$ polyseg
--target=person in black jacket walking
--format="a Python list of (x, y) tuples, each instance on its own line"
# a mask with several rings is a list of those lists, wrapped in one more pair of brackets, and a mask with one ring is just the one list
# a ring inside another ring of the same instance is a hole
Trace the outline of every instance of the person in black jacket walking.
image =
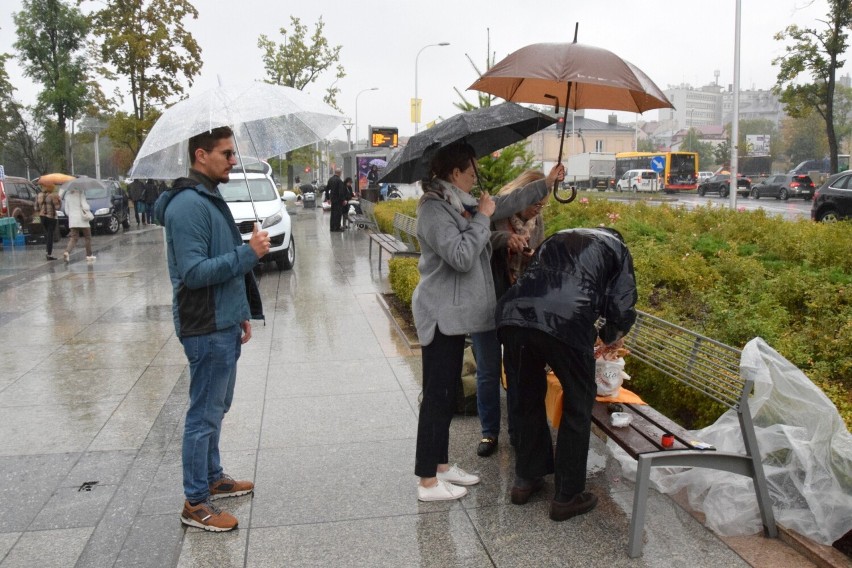
[(145, 220), (142, 222), (149, 225), (153, 223), (153, 215), (154, 205), (156, 202), (159, 195), (157, 180), (149, 179), (145, 181), (144, 200), (146, 205), (145, 210)]
[[(498, 302), (496, 312), (498, 333), (510, 357), (516, 362), (519, 379), (520, 423), (517, 428), (516, 480), (511, 491), (511, 502), (521, 505), (544, 486), (543, 476), (555, 472), (555, 496), (550, 507), (550, 518), (558, 522), (588, 512), (597, 505), (597, 496), (585, 490), (586, 469), (591, 427), (591, 413), (596, 394), (594, 348), (597, 336), (611, 348), (618, 347), (636, 319), (637, 294), (632, 257), (619, 232), (609, 228), (561, 230), (543, 242), (525, 272)], [(545, 365), (551, 366), (563, 389), (563, 412), (557, 436), (555, 463), (551, 435), (543, 402), (547, 388)], [(596, 326), (599, 317), (606, 319), (599, 331)]]

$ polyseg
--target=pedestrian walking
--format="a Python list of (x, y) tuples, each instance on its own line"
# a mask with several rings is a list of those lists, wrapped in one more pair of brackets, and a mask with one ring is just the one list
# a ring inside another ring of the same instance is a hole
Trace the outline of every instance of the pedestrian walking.
[(418, 204), (417, 236), (422, 249), (419, 264), (420, 280), (412, 297), (412, 309), (421, 346), (423, 374), (422, 383), (423, 392), (418, 424), (415, 473), (419, 478), (418, 499), (422, 501), (456, 500), (467, 494), (466, 486), (479, 483), (479, 477), (467, 472), (457, 465), (449, 466), (449, 430), (462, 368), (466, 334), (494, 329), (495, 291), (490, 269), (490, 224), (492, 219), (506, 217), (546, 197), (553, 183), (565, 175), (562, 164), (553, 167), (546, 180), (535, 182), (508, 195), (491, 198), (485, 191), (477, 201), (470, 193), (477, 179), (474, 150), (469, 144), (453, 144), (439, 149), (431, 163), (432, 179), (423, 181), (424, 193)]
[(60, 197), (65, 203), (65, 213), (68, 219), (69, 227), (69, 242), (63, 254), (65, 263), (69, 262), (71, 253), (75, 247), (78, 240), (82, 235), (84, 239), (87, 262), (94, 262), (96, 258), (92, 251), (91, 228), (90, 221), (95, 219), (83, 190), (72, 186), (63, 191)]
[(61, 200), (57, 194), (55, 184), (47, 183), (41, 184), (42, 191), (37, 195), (37, 208), (46, 239), (46, 260), (58, 260), (52, 255), (55, 235), (57, 227), (57, 218), (56, 211), (61, 208)]
[[(550, 518), (557, 522), (591, 511), (597, 505), (597, 496), (585, 490), (592, 410), (596, 394), (594, 347), (597, 336), (611, 348), (617, 348), (635, 321), (637, 294), (632, 257), (619, 232), (610, 228), (562, 230), (543, 242), (526, 271), (497, 303), (496, 320), (499, 335), (512, 359), (517, 362), (520, 421), (517, 427), (516, 478), (511, 491), (511, 503), (521, 505), (544, 486), (544, 476), (555, 472), (555, 495), (550, 505)], [(552, 369), (563, 389), (563, 410), (557, 436), (555, 456), (544, 403), (547, 388), (546, 365)], [(606, 321), (597, 331), (596, 323), (601, 316)]]
[(140, 220), (142, 225), (146, 224), (146, 206), (144, 198), (145, 196), (145, 183), (140, 179), (136, 177), (128, 186), (128, 195), (133, 204), (135, 217), (137, 228), (140, 226)]
[(145, 224), (153, 224), (153, 216), (154, 206), (159, 196), (157, 180), (151, 179), (147, 179), (144, 185), (145, 217)]
[(173, 284), (174, 324), (188, 360), (190, 372), (189, 402), (184, 429), (182, 455), (185, 502), (181, 515), (182, 523), (210, 531), (227, 531), (238, 527), (238, 519), (211, 503), (214, 499), (244, 495), (253, 492), (254, 482), (236, 480), (224, 473), (220, 458), (219, 443), (223, 419), (232, 402), (241, 347), (253, 337), (250, 319), (264, 319), (259, 292), (252, 270), (270, 249), (268, 231), (260, 231), (256, 223), (247, 247), (243, 242), (232, 215), (219, 190), (219, 183), (228, 183), (230, 170), (237, 164), (232, 129), (220, 127), (189, 138), (190, 173), (188, 177), (179, 179), (157, 200), (154, 217), (166, 230), (166, 243), (169, 273)]

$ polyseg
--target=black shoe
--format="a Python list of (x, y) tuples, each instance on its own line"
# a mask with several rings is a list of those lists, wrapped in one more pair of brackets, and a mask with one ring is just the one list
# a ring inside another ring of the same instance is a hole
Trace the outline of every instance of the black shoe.
[(551, 503), (549, 515), (550, 519), (558, 522), (563, 521), (588, 512), (595, 508), (598, 502), (598, 498), (593, 493), (587, 492), (583, 492), (576, 495), (567, 502), (561, 502), (554, 499)]
[(518, 477), (515, 481), (515, 483), (511, 490), (511, 503), (518, 505), (525, 505), (533, 494), (541, 490), (544, 486), (544, 479), (540, 477), (532, 479), (526, 479)]
[(477, 454), (481, 457), (487, 457), (491, 455), (496, 451), (498, 442), (496, 437), (487, 436), (482, 438), (477, 448)]
[(46, 260), (57, 260), (57, 258), (51, 255), (46, 255)]

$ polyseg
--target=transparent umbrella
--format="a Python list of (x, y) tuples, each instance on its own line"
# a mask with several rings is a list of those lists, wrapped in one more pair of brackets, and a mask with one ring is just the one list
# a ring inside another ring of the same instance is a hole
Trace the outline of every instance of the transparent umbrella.
[(129, 175), (134, 178), (174, 179), (186, 175), (188, 168), (188, 141), (190, 137), (220, 126), (229, 126), (234, 130), (237, 152), (261, 159), (276, 156), (321, 140), (344, 121), (344, 116), (322, 101), (296, 89), (259, 82), (249, 84), (220, 86), (179, 102), (165, 111), (148, 134), (134, 162)]

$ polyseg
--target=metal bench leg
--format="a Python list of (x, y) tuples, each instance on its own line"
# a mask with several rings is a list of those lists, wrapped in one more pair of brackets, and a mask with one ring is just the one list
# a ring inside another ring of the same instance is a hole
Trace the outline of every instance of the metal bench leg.
[(371, 259), (372, 247), (373, 240), (371, 237), (369, 240), (368, 258)]
[(752, 460), (752, 478), (766, 537), (777, 538), (778, 534), (768, 490), (768, 485), (764, 473), (750, 410), (739, 413), (739, 420), (746, 450)]
[(379, 248), (378, 261), (378, 270), (380, 273), (381, 269), (381, 263), (382, 259), (383, 247), (380, 246)]
[(628, 552), (628, 557), (635, 558), (641, 556), (643, 541), (642, 539), (645, 519), (647, 501), (647, 497), (650, 481), (651, 460), (640, 456), (638, 462), (632, 514), (629, 531)]

